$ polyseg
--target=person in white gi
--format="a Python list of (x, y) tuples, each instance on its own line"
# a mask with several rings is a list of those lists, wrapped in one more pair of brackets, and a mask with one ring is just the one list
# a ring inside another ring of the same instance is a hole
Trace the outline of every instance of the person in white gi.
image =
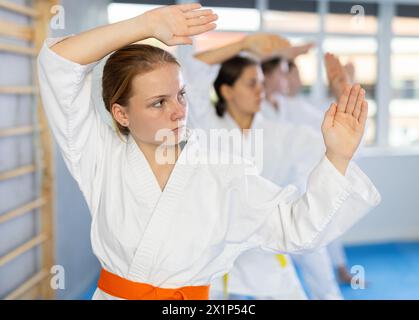
[[(282, 123), (309, 126), (320, 134), (321, 120), (321, 110), (308, 103), (306, 98), (301, 95), (302, 84), (299, 73), (298, 67), (295, 63), (296, 54), (291, 56), (276, 57), (263, 63), (262, 66), (265, 76), (265, 86), (268, 98), (265, 100), (262, 108), (264, 115), (273, 117)], [(311, 298), (316, 299), (343, 299), (334, 274), (334, 265), (337, 263), (341, 264), (344, 259), (343, 245), (340, 240), (336, 240), (326, 248), (319, 249), (312, 253), (303, 255), (294, 255), (293, 259), (300, 268)], [(333, 93), (336, 85), (343, 86), (348, 83), (343, 83), (336, 81), (330, 81)], [(299, 55), (307, 52), (303, 50), (293, 52)], [(342, 276), (341, 267), (338, 268), (341, 282)], [(347, 282), (350, 276), (346, 276), (343, 282)], [(337, 94), (343, 93), (341, 88)], [(328, 73), (330, 79), (330, 70)], [(336, 84), (333, 87), (332, 82)]]
[[(241, 130), (245, 129), (237, 116), (225, 111), (222, 116), (216, 114), (216, 108), (210, 104), (210, 89), (213, 85), (214, 80), (224, 86), (222, 78), (228, 77), (228, 81), (243, 83), (254, 83), (257, 92), (257, 87), (261, 88), (261, 79), (254, 75), (262, 75), (258, 62), (242, 57), (234, 58), (220, 65), (226, 59), (232, 58), (241, 51), (252, 52), (250, 48), (255, 48), (254, 53), (259, 55), (263, 46), (275, 41), (280, 44), (287, 46), (288, 42), (281, 38), (267, 34), (248, 35), (240, 42), (197, 54), (194, 59), (190, 59), (192, 52), (184, 53), (183, 60), (185, 81), (193, 93), (188, 95), (191, 107), (190, 116), (195, 127), (202, 128), (209, 132), (215, 129), (228, 129), (230, 133), (236, 130), (240, 138), (235, 143), (244, 146), (244, 151), (241, 155), (255, 160), (254, 149), (258, 129), (263, 131), (262, 163), (259, 163), (262, 176), (279, 184), (280, 180), (292, 182), (291, 176), (297, 171), (310, 171), (319, 160), (324, 152), (323, 140), (317, 138), (310, 130), (303, 129), (299, 130), (291, 126), (278, 127), (273, 123), (265, 119), (257, 110), (253, 112), (248, 132), (242, 136)], [(256, 249), (242, 255), (237, 260), (234, 268), (228, 276), (228, 280), (224, 277), (213, 282), (211, 293), (213, 299), (227, 297), (226, 286), (229, 299), (244, 295), (280, 299), (307, 299), (291, 260), (285, 255), (276, 255)], [(251, 89), (244, 86), (247, 94), (243, 107), (255, 105), (258, 109), (262, 98), (254, 95)], [(295, 159), (309, 157), (316, 159), (310, 168), (306, 163), (298, 166)], [(284, 144), (278, 142), (282, 139), (288, 141), (286, 153)], [(239, 267), (242, 272), (235, 272)], [(237, 79), (232, 79), (234, 73)], [(242, 78), (241, 73), (246, 73)], [(259, 276), (255, 277), (256, 272)]]
[[(380, 201), (379, 193), (363, 172), (350, 160), (362, 136), (368, 108), (364, 100), (358, 96), (359, 89), (348, 87), (338, 104), (333, 104), (325, 116), (322, 130), (327, 151), (310, 175), (305, 195), (294, 200), (295, 187), (282, 188), (255, 174), (255, 167), (248, 161), (236, 157), (228, 163), (210, 163), (208, 153), (201, 147), (194, 130), (186, 129), (188, 108), (181, 69), (173, 56), (159, 48), (134, 43), (153, 36), (168, 45), (190, 44), (192, 36), (215, 28), (216, 17), (211, 10), (199, 10), (199, 3), (159, 8), (125, 21), (93, 29), (74, 36), (46, 40), (38, 57), (38, 74), (43, 106), (53, 134), (68, 168), (84, 195), (92, 215), (91, 234), (92, 248), (107, 275), (128, 285), (127, 291), (114, 294), (102, 285), (95, 291), (93, 299), (118, 299), (137, 294), (129, 288), (151, 288), (154, 298), (189, 299), (185, 292), (202, 291), (216, 278), (228, 272), (241, 252), (258, 247), (277, 253), (301, 252), (325, 245), (353, 225)], [(117, 128), (113, 129), (102, 120), (91, 98), (92, 70), (98, 62), (112, 52), (103, 70), (102, 93), (105, 107), (111, 114)], [(162, 150), (175, 157), (163, 159)], [(162, 140), (161, 131), (168, 135)]]
[[(301, 191), (305, 189), (304, 183), (313, 166), (318, 160), (323, 149), (323, 145), (319, 137), (307, 127), (300, 126), (296, 127), (282, 124), (279, 126), (266, 120), (257, 110), (252, 111), (251, 87), (245, 98), (241, 100), (241, 109), (248, 109), (248, 113), (253, 117), (251, 121), (240, 121), (245, 117), (239, 117), (236, 106), (240, 99), (236, 97), (230, 97), (234, 105), (230, 107), (231, 112), (224, 112), (221, 116), (218, 110), (209, 104), (210, 88), (215, 79), (215, 89), (220, 97), (220, 84), (223, 80), (233, 87), (237, 83), (253, 83), (260, 84), (262, 80), (252, 76), (251, 69), (254, 75), (260, 74), (259, 67), (246, 58), (232, 57), (242, 51), (252, 52), (254, 45), (262, 46), (272, 40), (272, 35), (266, 34), (246, 36), (241, 42), (197, 54), (195, 60), (185, 59), (186, 68), (184, 72), (188, 88), (193, 88), (191, 105), (199, 107), (192, 108), (196, 126), (209, 130), (217, 128), (224, 128), (232, 130), (247, 129), (239, 126), (244, 123), (250, 123), (250, 130), (262, 129), (264, 133), (263, 154), (263, 168), (260, 175), (279, 184), (298, 184)], [(276, 255), (269, 254), (258, 250), (252, 250), (240, 256), (236, 262), (235, 267), (229, 274), (227, 284), (225, 278), (216, 280), (213, 285), (213, 297), (222, 297), (227, 285), (230, 297), (245, 296), (255, 296), (261, 298), (288, 299), (304, 299), (305, 295), (297, 277), (291, 261), (284, 256), (287, 265), (283, 265)], [(312, 263), (318, 263), (317, 267), (311, 266), (305, 268), (304, 273), (309, 283), (317, 285), (317, 290), (313, 290), (312, 298), (321, 299), (342, 299), (340, 291), (334, 279), (333, 269), (327, 251), (323, 248), (309, 255)], [(256, 140), (245, 136), (240, 143), (250, 144)], [(316, 273), (310, 272), (315, 268), (322, 271), (322, 276), (316, 278)], [(326, 283), (319, 284), (316, 280), (321, 280)], [(259, 103), (256, 95), (256, 109)], [(200, 59), (212, 64), (199, 62)], [(224, 61), (220, 69), (218, 64)], [(285, 51), (291, 51), (287, 47)], [(226, 61), (221, 59), (231, 59)], [(202, 113), (197, 115), (198, 111)]]
[(302, 85), (297, 66), (294, 61), (300, 55), (307, 53), (309, 49), (314, 46), (310, 43), (305, 45), (295, 46), (269, 59), (262, 60), (262, 68), (265, 78), (264, 87), (266, 95), (261, 107), (262, 114), (268, 119), (298, 125), (310, 126), (316, 131), (320, 133), (323, 115), (318, 109), (313, 107), (300, 93)]
[[(262, 66), (265, 76), (265, 87), (269, 98), (265, 100), (263, 107), (264, 114), (275, 113), (275, 119), (282, 125), (283, 123), (301, 126), (309, 126), (314, 130), (316, 134), (320, 135), (321, 121), (321, 112), (316, 108), (309, 104), (301, 94), (302, 84), (299, 73), (298, 67), (294, 61), (297, 56), (287, 57), (276, 57), (263, 63)], [(313, 252), (302, 255), (292, 255), (292, 258), (301, 271), (310, 298), (324, 300), (339, 300), (343, 298), (335, 278), (333, 266), (328, 250), (325, 248), (321, 248)], [(301, 191), (305, 190), (303, 178), (299, 186)], [(306, 158), (299, 161), (310, 161), (310, 158)], [(301, 178), (305, 177), (310, 172), (306, 172)], [(277, 105), (271, 102), (276, 100)], [(282, 68), (285, 62), (286, 68)]]

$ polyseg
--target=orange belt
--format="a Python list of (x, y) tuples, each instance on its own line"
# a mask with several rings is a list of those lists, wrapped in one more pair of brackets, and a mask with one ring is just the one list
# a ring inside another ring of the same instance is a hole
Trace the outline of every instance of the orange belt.
[(209, 300), (209, 285), (205, 286), (187, 286), (175, 289), (161, 288), (147, 284), (131, 281), (121, 277), (102, 269), (98, 283), (98, 288), (103, 291), (115, 297), (130, 300)]

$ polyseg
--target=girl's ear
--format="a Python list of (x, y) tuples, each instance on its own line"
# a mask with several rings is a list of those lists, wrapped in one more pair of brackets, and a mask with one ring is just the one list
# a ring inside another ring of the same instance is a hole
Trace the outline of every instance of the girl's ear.
[(225, 101), (230, 101), (231, 99), (232, 94), (232, 90), (231, 86), (224, 84), (220, 86), (220, 92)]
[(113, 117), (121, 126), (128, 127), (129, 123), (129, 120), (127, 112), (127, 108), (116, 103), (114, 103), (111, 108), (112, 115)]

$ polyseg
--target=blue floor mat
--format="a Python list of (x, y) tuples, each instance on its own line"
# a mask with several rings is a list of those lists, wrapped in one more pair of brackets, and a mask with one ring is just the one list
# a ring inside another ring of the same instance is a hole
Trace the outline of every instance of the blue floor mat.
[[(341, 288), (344, 299), (351, 300), (369, 299), (367, 300), (388, 299), (394, 300), (403, 299), (419, 299), (419, 242), (404, 242), (400, 243), (389, 243), (368, 245), (346, 246), (345, 249), (347, 256), (349, 268), (356, 265), (363, 266), (365, 273), (366, 289), (352, 289), (350, 285), (342, 285)], [(91, 287), (81, 295), (81, 299), (91, 299), (96, 287), (97, 280), (95, 280)]]
[(349, 266), (359, 265), (363, 267), (365, 271), (366, 289), (352, 289), (350, 285), (340, 286), (345, 299), (355, 300), (358, 299), (419, 299), (419, 242), (406, 242), (404, 243), (390, 243), (369, 245), (349, 246), (345, 247)]
[(94, 293), (97, 287), (97, 283), (99, 278), (99, 274), (95, 280), (94, 280), (90, 286), (86, 291), (82, 293), (78, 300), (91, 300)]

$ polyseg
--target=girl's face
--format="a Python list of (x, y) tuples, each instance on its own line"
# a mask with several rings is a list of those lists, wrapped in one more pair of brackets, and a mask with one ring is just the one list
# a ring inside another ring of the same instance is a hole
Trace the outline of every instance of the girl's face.
[[(159, 145), (163, 142), (170, 144), (180, 142), (185, 133), (185, 129), (187, 117), (187, 104), (185, 90), (182, 77), (179, 66), (175, 64), (165, 64), (147, 73), (135, 76), (132, 81), (132, 88), (133, 94), (129, 101), (128, 108), (124, 108), (125, 112), (125, 121), (129, 123), (128, 126), (133, 137), (138, 141), (149, 144)], [(171, 138), (166, 138), (170, 135)]]
[(223, 95), (229, 108), (236, 108), (240, 113), (253, 114), (260, 110), (261, 103), (264, 97), (263, 82), (264, 80), (263, 73), (259, 64), (245, 67), (241, 75), (232, 86), (224, 86)]

